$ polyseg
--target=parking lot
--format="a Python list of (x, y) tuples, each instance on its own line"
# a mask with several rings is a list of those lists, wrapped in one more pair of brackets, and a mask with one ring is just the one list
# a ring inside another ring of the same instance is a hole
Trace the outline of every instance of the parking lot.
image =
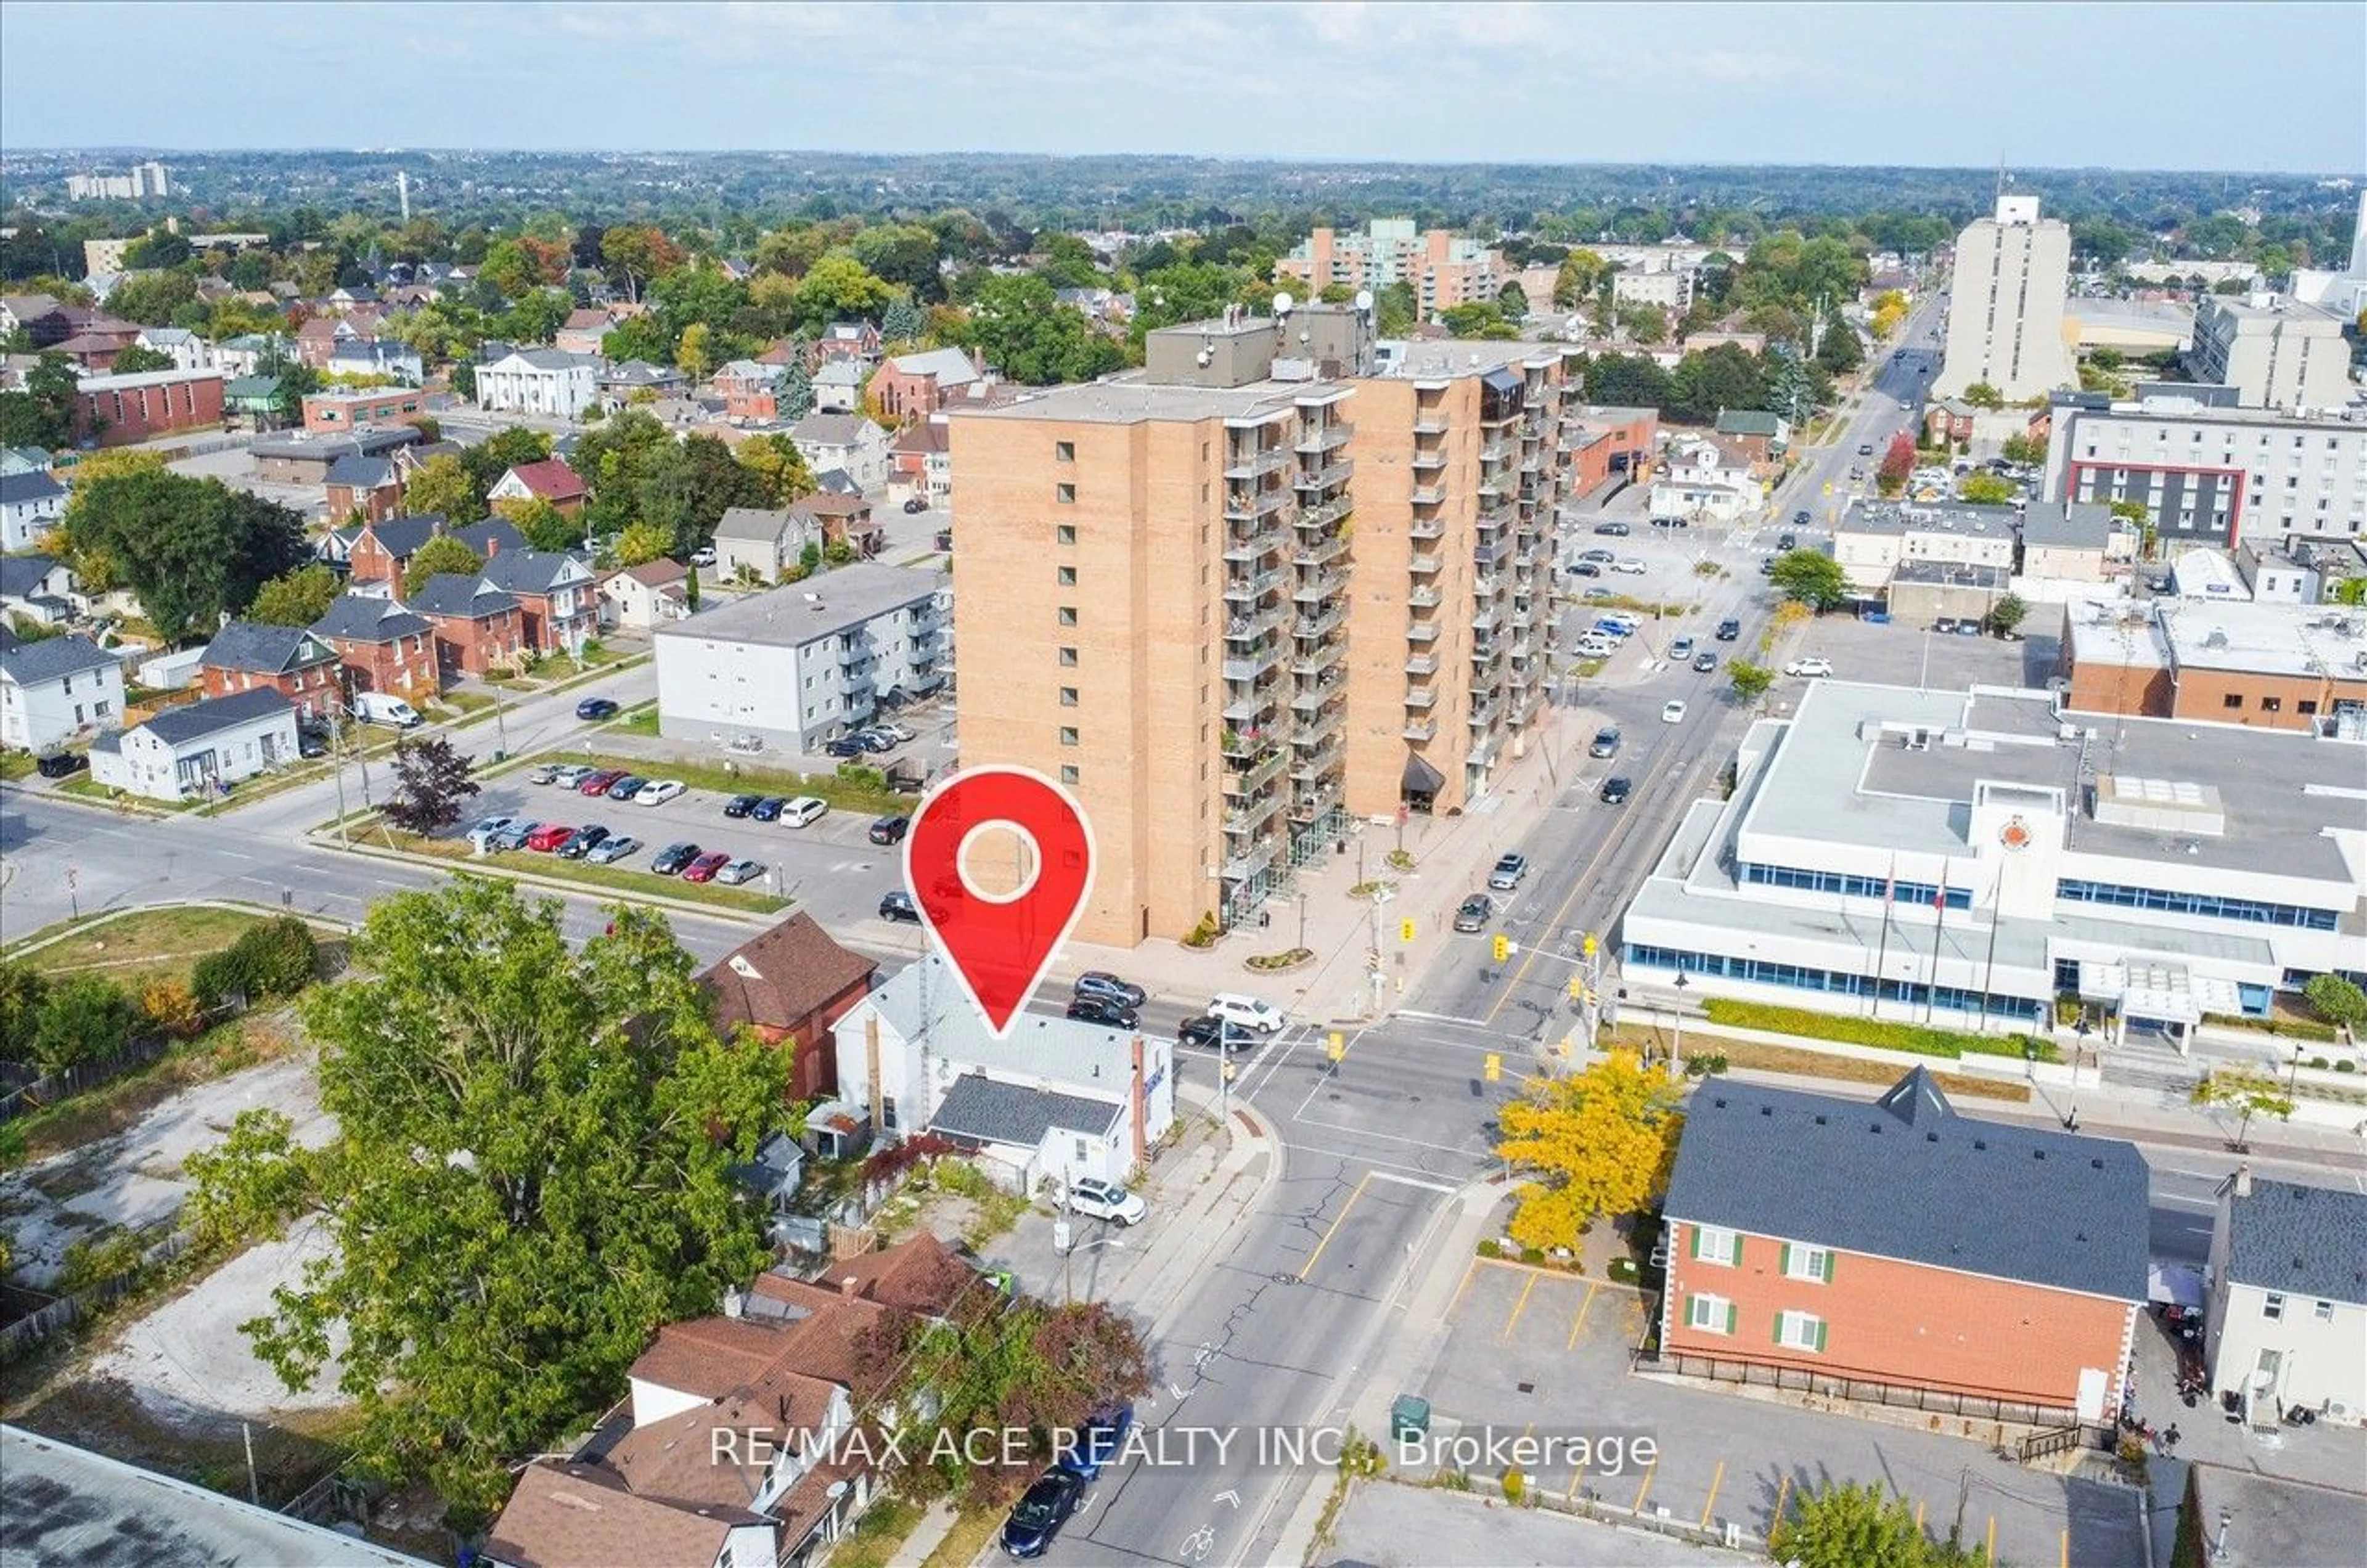
[(2019, 1562), (2134, 1563), (2145, 1561), (2140, 1493), (2130, 1488), (2052, 1473), (1998, 1458), (1990, 1444), (1939, 1431), (1942, 1417), (1900, 1414), (1921, 1427), (1811, 1411), (1769, 1398), (1633, 1375), (1629, 1364), (1646, 1325), (1647, 1300), (1631, 1286), (1474, 1258), (1449, 1312), (1449, 1338), (1418, 1393), (1431, 1402), (1437, 1453), (1458, 1433), (1548, 1438), (1568, 1453), (1588, 1439), (1591, 1463), (1561, 1459), (1535, 1469), (1530, 1487), (1564, 1499), (1591, 1496), (1603, 1507), (1719, 1529), (1727, 1520), (1762, 1539), (1778, 1506), (1796, 1491), (1839, 1481), (1883, 1483), (1908, 1497), (1929, 1530)]
[[(1778, 638), (1776, 665), (1813, 654), (1830, 660), (1837, 679), (1909, 687), (1932, 686), (1961, 691), (1973, 684), (2044, 687), (2056, 671), (2059, 629), (2048, 605), (2034, 606), (2021, 642), (2008, 642), (1992, 636), (1964, 636), (1932, 630), (1929, 624), (1869, 622), (1840, 612), (1808, 619)], [(1781, 701), (1785, 683), (1779, 681), (1775, 694)]]

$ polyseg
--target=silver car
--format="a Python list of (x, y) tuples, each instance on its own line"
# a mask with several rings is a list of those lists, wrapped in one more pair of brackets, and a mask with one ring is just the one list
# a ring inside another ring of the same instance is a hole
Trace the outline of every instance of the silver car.
[(631, 836), (619, 834), (605, 839), (587, 852), (584, 857), (588, 863), (605, 864), (611, 863), (628, 857), (642, 848), (642, 841)]

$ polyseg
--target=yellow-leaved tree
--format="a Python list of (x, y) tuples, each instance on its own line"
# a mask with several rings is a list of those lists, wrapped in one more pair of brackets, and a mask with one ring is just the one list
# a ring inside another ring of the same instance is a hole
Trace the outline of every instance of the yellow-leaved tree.
[(1576, 1075), (1537, 1081), (1524, 1099), (1507, 1104), (1500, 1119), (1504, 1136), (1496, 1152), (1529, 1179), (1519, 1187), (1509, 1235), (1525, 1247), (1575, 1247), (1580, 1225), (1599, 1216), (1637, 1212), (1666, 1190), (1682, 1123), (1679, 1085), (1644, 1066), (1634, 1053), (1617, 1052)]

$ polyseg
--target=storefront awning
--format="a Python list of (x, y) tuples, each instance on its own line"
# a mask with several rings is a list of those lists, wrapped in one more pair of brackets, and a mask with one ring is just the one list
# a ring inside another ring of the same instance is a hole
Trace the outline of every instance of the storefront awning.
[(1409, 754), (1402, 775), (1401, 791), (1407, 795), (1435, 795), (1445, 784), (1444, 776), (1420, 754)]

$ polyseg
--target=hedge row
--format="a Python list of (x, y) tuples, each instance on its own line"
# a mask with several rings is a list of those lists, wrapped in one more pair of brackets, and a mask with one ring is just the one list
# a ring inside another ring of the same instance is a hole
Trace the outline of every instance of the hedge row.
[(1952, 1059), (1972, 1054), (2020, 1058), (2034, 1054), (2039, 1061), (2058, 1061), (2056, 1048), (2026, 1033), (1986, 1035), (1714, 997), (1704, 1001), (1704, 1012), (1713, 1023)]

